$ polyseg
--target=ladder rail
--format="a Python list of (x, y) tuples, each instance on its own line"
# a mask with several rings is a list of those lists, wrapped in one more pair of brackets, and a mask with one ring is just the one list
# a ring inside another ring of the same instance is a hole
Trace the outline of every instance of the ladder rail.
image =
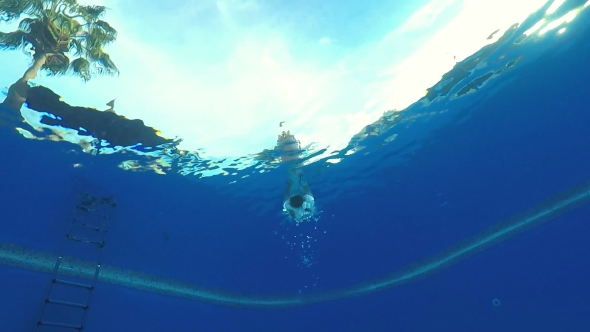
[[(95, 219), (92, 224), (86, 223), (84, 217), (74, 217), (69, 224), (65, 239), (61, 242), (60, 251), (53, 268), (50, 282), (46, 288), (42, 302), (33, 331), (37, 331), (40, 326), (48, 326), (82, 331), (86, 322), (90, 305), (93, 297), (93, 292), (99, 276), (102, 264), (104, 246), (109, 227), (109, 221), (110, 217), (104, 214), (105, 210), (109, 207), (113, 208), (116, 206), (111, 197), (98, 199), (87, 194), (85, 194), (80, 203), (76, 205), (75, 211), (82, 211), (82, 213)], [(95, 246), (98, 253), (94, 273), (90, 279), (88, 284), (60, 278), (60, 268), (64, 262), (66, 245), (77, 243)], [(46, 309), (49, 304), (65, 307), (82, 309), (82, 315), (80, 324), (74, 324), (43, 319), (46, 314)], [(56, 298), (51, 295), (55, 284), (60, 284), (69, 287), (81, 288), (87, 290), (86, 300), (81, 303), (61, 300)], [(100, 232), (99, 239), (93, 239), (95, 236), (86, 237), (73, 235), (75, 227), (85, 227), (93, 231)], [(96, 206), (104, 208), (99, 212)], [(85, 206), (93, 206), (90, 208)]]
[[(95, 270), (95, 273), (92, 280), (92, 287), (94, 290), (94, 287), (98, 279), (98, 275), (99, 275), (102, 262), (102, 247), (98, 250), (100, 251), (99, 256), (99, 260)], [(83, 316), (81, 325), (85, 325), (88, 315), (88, 310), (84, 310)], [(87, 300), (87, 307), (89, 307), (91, 300), (92, 302), (93, 294), (93, 290), (91, 290)]]

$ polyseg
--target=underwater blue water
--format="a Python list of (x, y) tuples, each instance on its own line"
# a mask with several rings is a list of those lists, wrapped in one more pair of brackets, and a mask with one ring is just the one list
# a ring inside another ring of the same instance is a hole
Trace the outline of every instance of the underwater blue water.
[[(400, 141), (417, 142), (411, 150), (400, 149), (405, 144), (372, 145), (327, 168), (319, 162), (304, 168), (322, 214), (317, 222), (296, 227), (285, 223), (280, 213), (286, 170), (280, 167), (264, 174), (254, 174), (231, 186), (225, 177), (198, 179), (171, 174), (163, 175), (124, 171), (115, 167), (123, 156), (93, 156), (70, 152), (77, 147), (61, 142), (27, 140), (12, 131), (2, 130), (3, 160), (0, 164), (2, 222), (0, 240), (37, 250), (57, 253), (68, 223), (67, 217), (76, 201), (75, 190), (114, 195), (116, 202), (104, 258), (105, 264), (181, 280), (231, 293), (272, 295), (315, 294), (377, 279), (438, 253), (562, 191), (590, 180), (590, 116), (588, 112), (590, 15), (586, 10), (568, 29), (568, 33), (521, 46), (528, 49), (523, 63), (490, 81), (477, 92), (455, 99), (441, 98), (427, 105), (417, 103), (404, 112), (408, 116), (448, 110), (446, 115), (403, 123), (389, 130), (400, 132)], [(169, 296), (103, 283), (96, 287), (85, 331), (509, 331), (586, 331), (590, 329), (590, 266), (586, 263), (590, 254), (590, 206), (583, 206), (418, 280), (366, 295), (291, 308), (240, 308)], [(0, 312), (1, 331), (29, 331), (33, 325), (50, 275), (0, 265), (0, 289), (4, 300)], [(291, 237), (297, 243), (300, 236), (312, 236), (313, 265), (301, 268), (302, 250), (286, 244)], [(445, 125), (431, 125), (428, 121), (444, 121)], [(73, 168), (72, 163), (84, 163), (84, 168)]]

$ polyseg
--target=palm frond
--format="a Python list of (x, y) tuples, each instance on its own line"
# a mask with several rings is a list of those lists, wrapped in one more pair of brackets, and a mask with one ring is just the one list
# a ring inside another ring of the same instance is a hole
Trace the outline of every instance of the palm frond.
[(41, 68), (46, 71), (49, 76), (55, 76), (62, 75), (66, 74), (68, 70), (70, 65), (70, 61), (68, 57), (64, 54), (52, 54), (47, 56), (46, 63)]
[(118, 69), (108, 54), (101, 49), (103, 48), (94, 48), (88, 50), (88, 57), (92, 62), (96, 62), (96, 65), (105, 69), (104, 73), (113, 75), (119, 73)]
[(100, 32), (95, 32), (91, 30), (90, 30), (88, 34), (87, 34), (84, 39), (86, 50), (90, 53), (91, 57), (94, 51), (97, 51), (102, 47)]
[(106, 70), (106, 74), (112, 75), (119, 74), (119, 70), (118, 69), (107, 53), (101, 51), (101, 54), (99, 60), (98, 58), (98, 63)]
[(102, 6), (77, 6), (76, 9), (79, 15), (83, 17), (85, 21), (90, 23), (95, 22), (105, 15), (106, 7)]
[(22, 0), (26, 3), (28, 3), (26, 8), (25, 8), (23, 12), (28, 15), (33, 16), (40, 16), (42, 15), (45, 8), (45, 4), (46, 0), (32, 0), (26, 1), (28, 0)]
[(84, 81), (88, 81), (91, 77), (90, 68), (90, 62), (89, 62), (85, 59), (80, 57), (72, 61), (69, 68), (69, 71), (81, 77)]
[(117, 30), (115, 29), (110, 25), (106, 22), (101, 20), (99, 20), (94, 23), (94, 27), (97, 28), (101, 29), (104, 33), (113, 37), (114, 38), (118, 37), (117, 36)]
[(56, 13), (50, 20), (52, 26), (53, 26), (58, 30), (60, 34), (71, 35), (75, 34), (79, 29), (81, 25), (77, 20), (73, 19), (62, 13)]
[(72, 12), (79, 6), (77, 2), (77, 0), (59, 0), (60, 4), (61, 5), (68, 9), (71, 13)]
[(111, 43), (116, 40), (116, 35), (111, 34), (106, 32), (102, 29), (94, 25), (89, 29), (88, 33), (87, 38), (90, 44), (94, 47), (100, 47), (105, 45)]
[(4, 0), (0, 2), (0, 19), (4, 21), (11, 21), (20, 18), (20, 15), (24, 14), (33, 15), (38, 14), (40, 9), (43, 10), (43, 0)]
[(0, 49), (5, 49), (12, 50), (24, 47), (26, 42), (25, 40), (26, 32), (19, 30), (15, 30), (17, 31), (6, 33), (0, 31)]
[(18, 29), (28, 33), (29, 32), (31, 31), (31, 25), (39, 20), (35, 18), (23, 18), (19, 23)]
[(75, 39), (71, 39), (70, 44), (70, 52), (71, 50), (74, 54), (74, 56), (79, 56), (86, 52), (82, 42), (80, 40), (73, 38)]

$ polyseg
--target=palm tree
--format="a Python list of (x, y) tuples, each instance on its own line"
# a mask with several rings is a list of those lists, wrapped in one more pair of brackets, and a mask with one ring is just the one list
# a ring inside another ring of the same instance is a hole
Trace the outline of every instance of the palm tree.
[[(0, 49), (11, 50), (19, 49), (28, 50), (32, 53), (33, 63), (19, 80), (10, 87), (8, 95), (3, 104), (12, 109), (19, 111), (26, 99), (26, 95), (29, 88), (28, 81), (35, 78), (41, 69), (49, 75), (61, 75), (69, 73), (76, 75), (87, 81), (95, 74), (107, 74), (114, 75), (119, 73), (117, 68), (108, 55), (102, 48), (116, 39), (117, 31), (107, 23), (101, 19), (107, 9), (103, 6), (83, 6), (78, 4), (76, 0), (1, 0), (0, 5), (0, 20), (7, 22), (17, 20), (22, 16), (17, 30), (9, 33), (0, 32)], [(74, 56), (73, 61), (68, 56)]]

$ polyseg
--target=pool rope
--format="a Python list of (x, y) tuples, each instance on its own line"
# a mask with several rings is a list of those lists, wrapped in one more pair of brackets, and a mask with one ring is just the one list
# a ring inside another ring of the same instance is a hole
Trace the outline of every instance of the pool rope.
[[(98, 281), (134, 289), (228, 306), (267, 308), (298, 306), (364, 295), (407, 283), (431, 275), (460, 261), (482, 250), (497, 244), (517, 234), (524, 232), (573, 210), (590, 203), (590, 183), (585, 183), (557, 195), (533, 208), (499, 223), (491, 228), (456, 245), (430, 258), (395, 272), (381, 279), (355, 285), (351, 287), (313, 295), (251, 295), (239, 294), (210, 289), (195, 284), (102, 264)], [(19, 246), (14, 244), (0, 242), (0, 264), (50, 274), (53, 269), (57, 255)], [(64, 257), (59, 274), (82, 278), (91, 278), (95, 270), (94, 263), (70, 257)]]

